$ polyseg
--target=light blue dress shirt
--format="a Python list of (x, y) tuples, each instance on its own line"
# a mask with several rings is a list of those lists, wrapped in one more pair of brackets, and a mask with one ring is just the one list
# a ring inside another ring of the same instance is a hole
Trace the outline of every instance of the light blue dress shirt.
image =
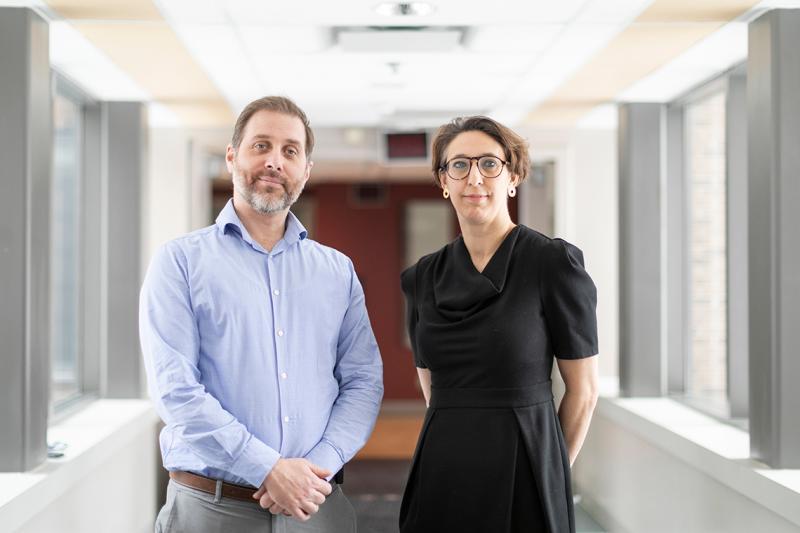
[(293, 214), (288, 215), (284, 237), (268, 252), (251, 238), (229, 201), (213, 225), (169, 242), (158, 250), (150, 264), (140, 295), (140, 334), (150, 395), (166, 425), (159, 438), (165, 469), (189, 471), (234, 483), (259, 486), (280, 457), (302, 457), (335, 473), (364, 445), (373, 428), (383, 394), (382, 362), (366, 311), (363, 291), (348, 257), (305, 237), (307, 232)]

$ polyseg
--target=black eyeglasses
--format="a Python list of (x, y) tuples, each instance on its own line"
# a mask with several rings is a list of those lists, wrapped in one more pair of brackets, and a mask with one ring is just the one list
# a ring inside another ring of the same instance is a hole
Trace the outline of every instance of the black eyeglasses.
[(471, 171), (473, 161), (477, 161), (477, 167), (481, 175), (487, 178), (495, 178), (499, 176), (507, 162), (500, 159), (494, 156), (481, 156), (479, 157), (457, 157), (446, 162), (440, 167), (440, 171), (445, 171), (450, 178), (456, 180), (462, 180), (466, 178)]

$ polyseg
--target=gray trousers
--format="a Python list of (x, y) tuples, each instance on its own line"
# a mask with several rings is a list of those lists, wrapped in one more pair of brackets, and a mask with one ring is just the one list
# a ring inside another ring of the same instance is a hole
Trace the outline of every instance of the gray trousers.
[(321, 506), (318, 512), (305, 522), (281, 515), (276, 516), (261, 508), (255, 500), (251, 503), (228, 498), (217, 498), (213, 495), (185, 486), (170, 479), (167, 491), (167, 501), (158, 514), (155, 525), (155, 533), (344, 533), (356, 533), (356, 517), (354, 509), (338, 485), (334, 485), (333, 491)]

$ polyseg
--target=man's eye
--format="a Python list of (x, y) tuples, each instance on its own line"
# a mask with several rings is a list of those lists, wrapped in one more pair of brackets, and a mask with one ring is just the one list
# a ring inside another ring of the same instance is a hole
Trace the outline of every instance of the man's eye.
[(291, 148), (287, 150), (287, 154), (291, 156), (291, 157), (295, 157), (298, 153), (295, 149)]
[(266, 149), (267, 145), (264, 143), (257, 143), (252, 146), (257, 150), (262, 150)]

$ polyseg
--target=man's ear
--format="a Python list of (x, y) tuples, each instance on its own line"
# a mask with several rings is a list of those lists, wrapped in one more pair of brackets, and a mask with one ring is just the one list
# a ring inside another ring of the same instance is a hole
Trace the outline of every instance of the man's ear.
[(227, 169), (230, 174), (233, 174), (234, 168), (233, 168), (235, 156), (235, 151), (230, 143), (226, 148), (226, 153), (225, 157), (226, 165)]
[(305, 180), (307, 181), (310, 177), (311, 169), (313, 168), (314, 164), (314, 162), (310, 160), (309, 160), (307, 164), (307, 167), (305, 173), (306, 175)]

